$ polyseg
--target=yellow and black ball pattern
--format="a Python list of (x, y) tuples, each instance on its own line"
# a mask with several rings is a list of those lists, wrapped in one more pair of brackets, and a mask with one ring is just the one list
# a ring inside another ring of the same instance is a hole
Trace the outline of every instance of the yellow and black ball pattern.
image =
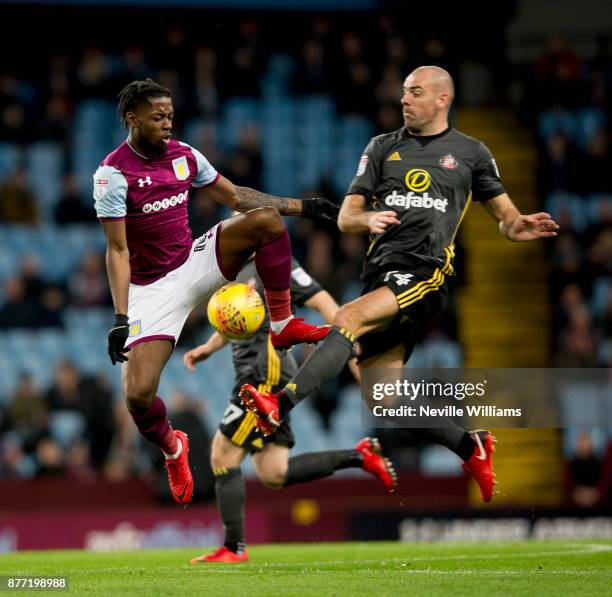
[(224, 286), (215, 292), (209, 301), (207, 310), (208, 318), (212, 326), (222, 335), (232, 341), (239, 341), (246, 340), (258, 331), (265, 319), (265, 308), (262, 299), (257, 291), (246, 284), (233, 282)]

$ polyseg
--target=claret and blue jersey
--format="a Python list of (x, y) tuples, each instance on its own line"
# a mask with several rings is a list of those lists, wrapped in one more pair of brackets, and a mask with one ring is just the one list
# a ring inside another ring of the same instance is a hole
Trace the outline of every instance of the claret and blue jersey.
[(104, 159), (94, 175), (94, 197), (97, 216), (102, 221), (125, 220), (128, 246), (130, 254), (131, 282), (140, 285), (150, 284), (182, 265), (187, 260), (192, 244), (192, 234), (188, 222), (187, 206), (190, 187), (199, 187), (214, 184), (220, 175), (200, 152), (187, 144), (172, 139), (165, 152), (153, 158), (148, 158), (136, 152), (127, 140)]

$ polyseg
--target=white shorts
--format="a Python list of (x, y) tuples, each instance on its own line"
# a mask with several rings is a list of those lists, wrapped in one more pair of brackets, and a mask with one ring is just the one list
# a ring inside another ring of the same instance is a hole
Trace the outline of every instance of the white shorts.
[(138, 285), (130, 284), (128, 312), (130, 329), (126, 347), (134, 346), (143, 342), (157, 340), (171, 340), (175, 345), (190, 312), (197, 305), (208, 300), (214, 292), (229, 281), (222, 273), (218, 251), (218, 237), (223, 223), (219, 223), (202, 236), (194, 241), (188, 259), (179, 267), (158, 280), (148, 285)]

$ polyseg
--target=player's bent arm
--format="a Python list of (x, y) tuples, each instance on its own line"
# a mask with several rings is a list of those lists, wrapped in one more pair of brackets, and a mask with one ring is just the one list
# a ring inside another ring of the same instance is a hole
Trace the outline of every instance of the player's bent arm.
[(214, 200), (226, 206), (235, 211), (241, 212), (245, 212), (258, 207), (268, 206), (277, 209), (281, 215), (302, 215), (302, 200), (297, 199), (281, 198), (266, 194), (247, 187), (237, 187), (225, 177), (221, 176), (215, 184), (205, 188), (206, 194)]
[(208, 340), (207, 342), (198, 346), (184, 354), (183, 361), (185, 367), (191, 371), (195, 371), (195, 364), (207, 359), (213, 354), (224, 347), (229, 341), (217, 332), (214, 332)]
[(519, 212), (507, 194), (505, 193), (482, 202), (485, 210), (497, 223), (501, 234), (512, 241), (526, 241), (555, 236), (557, 235), (556, 231), (559, 227), (548, 213), (542, 212), (524, 215)]
[(217, 332), (214, 332), (205, 344), (207, 347), (209, 354), (212, 354), (216, 352), (221, 349), (229, 343), (229, 340)]
[(105, 234), (107, 247), (106, 252), (106, 264), (109, 283), (116, 314), (128, 315), (128, 298), (131, 273), (129, 259), (130, 257), (127, 242), (125, 220), (114, 220), (101, 223)]
[(394, 211), (369, 211), (365, 196), (356, 194), (346, 195), (338, 216), (338, 226), (341, 232), (352, 234), (382, 234), (390, 225), (399, 225), (400, 223)]
[(347, 195), (342, 204), (338, 217), (338, 227), (341, 232), (352, 234), (369, 234), (369, 215), (365, 196), (361, 195)]

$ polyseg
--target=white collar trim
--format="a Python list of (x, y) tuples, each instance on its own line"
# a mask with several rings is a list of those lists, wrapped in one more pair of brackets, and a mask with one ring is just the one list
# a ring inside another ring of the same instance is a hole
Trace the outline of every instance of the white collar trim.
[(149, 160), (149, 158), (141, 154), (134, 149), (131, 145), (129, 141), (129, 136), (126, 140), (127, 143), (130, 149), (137, 155), (142, 158), (146, 160)]

